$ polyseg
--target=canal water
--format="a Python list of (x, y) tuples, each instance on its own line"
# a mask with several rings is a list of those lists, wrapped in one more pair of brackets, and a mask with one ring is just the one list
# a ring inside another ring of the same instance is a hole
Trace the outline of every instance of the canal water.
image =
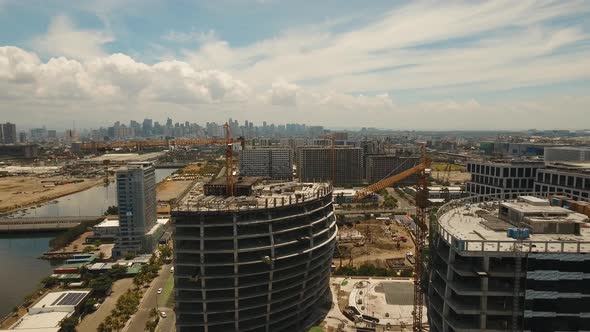
[[(50, 261), (37, 259), (43, 253), (49, 249), (49, 242), (57, 234), (43, 233), (38, 234), (0, 235), (0, 317), (7, 315), (13, 307), (22, 303), (24, 297), (36, 288), (42, 278), (51, 274), (52, 268)], [(110, 205), (116, 205), (116, 184), (112, 182), (107, 186), (98, 186), (93, 188), (56, 199), (53, 203), (47, 203), (41, 206), (18, 212), (14, 217), (35, 216), (39, 217), (52, 216), (87, 216), (102, 215)], [(156, 181), (159, 182), (174, 172), (176, 169), (156, 169)]]

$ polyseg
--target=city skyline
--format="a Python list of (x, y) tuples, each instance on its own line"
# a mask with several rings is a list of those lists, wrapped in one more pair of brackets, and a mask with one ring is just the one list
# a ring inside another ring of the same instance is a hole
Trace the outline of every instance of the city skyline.
[(81, 129), (113, 124), (113, 119), (174, 118), (200, 123), (231, 118), (256, 122), (303, 123), (344, 128), (372, 127), (398, 129), (458, 130), (463, 129), (516, 130), (532, 128), (584, 129), (585, 122), (569, 120), (586, 116), (590, 100), (586, 94), (590, 76), (588, 4), (582, 1), (554, 2), (528, 1), (524, 2), (496, 1), (483, 3), (373, 2), (369, 8), (362, 2), (337, 3), (332, 0), (321, 4), (279, 1), (223, 1), (212, 3), (169, 3), (157, 0), (141, 2), (142, 16), (136, 15), (138, 1), (105, 1), (101, 3), (50, 1), (41, 8), (29, 3), (6, 0), (0, 3), (0, 97), (4, 101), (0, 111), (6, 121), (33, 127), (70, 128), (73, 119)]

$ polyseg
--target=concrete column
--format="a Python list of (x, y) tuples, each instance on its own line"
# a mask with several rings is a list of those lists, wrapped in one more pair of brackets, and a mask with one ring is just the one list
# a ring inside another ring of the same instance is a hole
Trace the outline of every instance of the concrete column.
[[(275, 249), (275, 245), (272, 227), (272, 222), (269, 222), (268, 227), (269, 225), (269, 231), (271, 255), (271, 269), (269, 273), (269, 281), (268, 288), (267, 303), (266, 326), (266, 332), (270, 332), (270, 313), (271, 309), (272, 291), (273, 275), (274, 267)], [(268, 219), (271, 220), (271, 213), (268, 214)]]
[[(486, 311), (487, 313), (487, 297), (489, 278), (486, 276), (481, 278), (481, 289), (482, 293), (480, 300), (480, 329), (485, 331), (486, 327), (487, 317)], [(482, 259), (482, 270), (489, 273), (489, 257), (485, 255)]]
[(233, 231), (234, 253), (234, 265), (233, 263), (234, 271), (234, 307), (235, 313), (234, 311), (235, 327), (236, 331), (240, 330), (239, 329), (239, 310), (238, 312), (239, 304), (239, 280), (238, 276), (239, 270), (238, 261), (239, 263), (238, 254), (238, 233), (237, 226), (238, 216), (235, 214), (233, 214)]
[(199, 280), (201, 284), (201, 289), (203, 301), (203, 314), (204, 328), (205, 332), (209, 332), (207, 312), (206, 291), (205, 292), (206, 283), (205, 279), (201, 276), (205, 276), (204, 255), (205, 257), (204, 251), (205, 231), (204, 222), (200, 220), (200, 239), (199, 237), (200, 245), (200, 276)]

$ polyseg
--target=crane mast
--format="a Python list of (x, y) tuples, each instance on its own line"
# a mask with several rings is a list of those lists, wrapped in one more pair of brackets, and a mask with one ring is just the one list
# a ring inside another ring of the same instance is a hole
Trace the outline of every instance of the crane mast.
[(358, 191), (353, 198), (353, 200), (360, 200), (373, 193), (377, 192), (394, 184), (414, 174), (418, 175), (416, 199), (417, 214), (416, 212), (415, 248), (414, 257), (415, 261), (414, 286), (413, 323), (413, 332), (419, 332), (423, 331), (422, 323), (424, 298), (421, 279), (423, 266), (423, 261), (422, 250), (425, 245), (425, 238), (428, 231), (427, 225), (428, 217), (428, 176), (427, 171), (431, 164), (431, 160), (426, 155), (424, 145), (421, 148), (421, 160), (419, 164), (407, 170), (400, 173), (383, 179)]

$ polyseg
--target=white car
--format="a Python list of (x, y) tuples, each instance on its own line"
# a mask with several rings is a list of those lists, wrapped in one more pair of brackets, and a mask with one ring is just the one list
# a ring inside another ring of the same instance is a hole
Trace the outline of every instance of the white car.
[(164, 312), (162, 311), (161, 310), (160, 315), (162, 318), (166, 318), (167, 316), (168, 315)]
[(161, 294), (163, 289), (162, 288), (158, 288), (157, 293), (160, 294)]

